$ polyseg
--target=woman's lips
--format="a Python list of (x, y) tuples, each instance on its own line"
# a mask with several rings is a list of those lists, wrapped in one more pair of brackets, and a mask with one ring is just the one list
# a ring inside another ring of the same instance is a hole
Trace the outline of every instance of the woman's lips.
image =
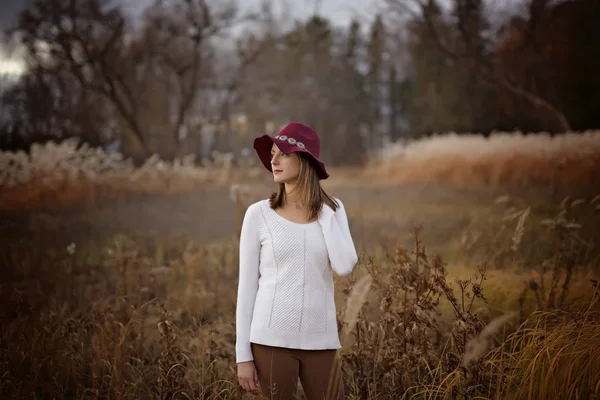
[(282, 172), (282, 170), (274, 169), (273, 172), (274, 174), (278, 174)]

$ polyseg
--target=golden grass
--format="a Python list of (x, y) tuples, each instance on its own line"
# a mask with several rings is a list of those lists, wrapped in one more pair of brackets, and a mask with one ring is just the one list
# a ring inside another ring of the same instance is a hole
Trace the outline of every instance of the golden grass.
[(211, 188), (225, 185), (228, 181), (223, 180), (222, 176), (229, 176), (230, 171), (222, 168), (212, 168), (206, 171), (206, 176), (201, 178), (192, 178), (175, 174), (162, 177), (148, 176), (138, 181), (130, 181), (128, 175), (115, 177), (107, 182), (90, 179), (83, 176), (74, 179), (66, 178), (47, 181), (43, 178), (35, 179), (29, 182), (2, 189), (3, 193), (0, 199), (0, 212), (8, 212), (13, 211), (28, 212), (76, 206), (86, 208), (93, 208), (102, 202), (141, 196), (169, 196), (189, 193), (200, 188)]
[[(134, 196), (145, 196), (174, 195), (189, 192), (203, 187), (220, 186), (230, 184), (232, 171), (231, 163), (226, 160), (222, 162), (206, 163), (204, 167), (197, 166), (192, 155), (166, 162), (155, 155), (145, 160), (142, 165), (135, 167), (132, 161), (117, 153), (107, 154), (99, 148), (90, 148), (87, 144), (80, 145), (73, 138), (58, 143), (48, 142), (43, 145), (33, 144), (29, 152), (0, 152), (0, 188), (2, 192), (0, 199), (0, 212), (17, 211), (30, 211), (72, 206), (83, 206), (92, 207), (101, 201)], [(253, 176), (255, 168), (242, 168), (237, 172), (240, 178)]]
[[(11, 345), (0, 354), (0, 395), (10, 398), (30, 398), (45, 393), (57, 398), (162, 398), (242, 398), (234, 373), (234, 321), (236, 245), (205, 246), (179, 237), (160, 238), (145, 235), (131, 238), (116, 236), (102, 249), (83, 243), (70, 248), (27, 244), (2, 252), (3, 268), (12, 260), (20, 269), (3, 273), (0, 340)], [(486, 313), (476, 310), (485, 302), (495, 304), (505, 299), (486, 284), (507, 285), (530, 278), (515, 271), (488, 271), (480, 293), (477, 280), (474, 287), (443, 273), (440, 262), (433, 259), (434, 271), (426, 274), (425, 260), (421, 259), (420, 273), (407, 253), (398, 252), (395, 266), (380, 270), (372, 265), (363, 279), (339, 280), (341, 334), (346, 344), (342, 353), (348, 394), (363, 399), (401, 398), (407, 392), (414, 398), (440, 398), (483, 382), (489, 386), (478, 391), (480, 398), (511, 398), (497, 393), (516, 393), (514, 398), (546, 399), (542, 380), (552, 378), (558, 389), (574, 391), (584, 377), (586, 386), (597, 377), (598, 350), (591, 347), (597, 338), (597, 314), (569, 318), (567, 312), (551, 311), (533, 315), (502, 345), (505, 334), (496, 330), (487, 338), (495, 349), (465, 368), (460, 365), (469, 348), (468, 339), (476, 338), (486, 327)], [(469, 309), (460, 291), (468, 286), (470, 292), (480, 295)], [(591, 294), (589, 281), (577, 278), (572, 282)], [(372, 288), (367, 305), (363, 303), (371, 278), (379, 284)], [(560, 345), (561, 330), (580, 332), (564, 336), (565, 342)], [(521, 398), (526, 383), (532, 392)], [(535, 297), (530, 296), (526, 304), (536, 306)], [(498, 376), (498, 369), (516, 371)], [(402, 336), (390, 336), (402, 326)], [(518, 312), (518, 303), (506, 307)], [(552, 355), (570, 360), (570, 365)], [(450, 314), (446, 325), (442, 314)], [(518, 289), (506, 296), (518, 296)], [(438, 295), (424, 296), (428, 290)], [(357, 274), (366, 272), (360, 265)], [(572, 374), (581, 366), (581, 374)]]
[[(363, 254), (354, 274), (346, 278), (336, 277), (336, 299), (339, 309), (338, 321), (343, 342), (344, 381), (349, 399), (443, 399), (460, 398), (501, 399), (592, 398), (599, 395), (600, 353), (597, 348), (599, 313), (597, 255), (586, 246), (596, 242), (595, 214), (570, 212), (596, 206), (594, 202), (564, 201), (552, 223), (534, 224), (535, 209), (524, 219), (522, 206), (516, 210), (501, 241), (491, 228), (475, 246), (505, 247), (511, 256), (511, 263), (447, 264), (440, 255), (428, 253), (418, 230), (414, 231), (413, 249), (398, 247), (375, 258)], [(28, 236), (5, 235), (0, 252), (0, 342), (11, 344), (0, 349), (0, 398), (156, 399), (244, 399), (235, 376), (234, 330), (238, 253), (237, 242), (201, 243), (185, 235), (133, 234), (97, 238), (71, 243), (73, 238), (39, 232)], [(532, 246), (545, 249), (533, 258), (529, 251)], [(249, 200), (235, 192), (240, 208)]]
[(512, 334), (506, 341), (503, 349), (497, 348), (490, 354), (488, 363), (496, 370), (503, 369), (497, 378), (499, 386), (505, 387), (506, 397), (518, 399), (583, 399), (594, 398), (600, 394), (600, 352), (598, 344), (600, 340), (600, 312), (591, 310), (597, 301), (598, 291), (596, 296), (584, 310), (574, 313), (557, 310), (534, 313), (517, 333)]
[[(570, 132), (553, 139), (543, 134), (523, 136), (519, 134), (496, 133), (489, 140), (479, 135), (456, 135), (452, 133), (416, 140), (405, 149), (397, 145), (387, 148), (388, 155), (383, 161), (373, 160), (365, 167), (345, 167), (332, 169), (333, 177), (324, 182), (326, 187), (396, 185), (403, 183), (441, 183), (462, 186), (510, 186), (522, 188), (532, 185), (546, 185), (562, 191), (568, 191), (580, 185), (595, 185), (600, 167), (600, 132), (585, 132), (581, 134)], [(155, 195), (175, 195), (206, 187), (225, 186), (238, 182), (257, 182), (266, 172), (255, 158), (239, 160), (238, 167), (229, 162), (213, 165), (197, 166), (190, 156), (168, 163), (151, 156), (142, 167), (134, 168), (130, 160), (124, 160), (120, 154), (111, 154), (68, 140), (60, 143), (49, 142), (43, 146), (35, 144), (29, 154), (0, 152), (0, 212), (37, 210), (73, 206), (93, 207), (102, 201), (134, 196)]]
[[(151, 398), (183, 398), (187, 393), (202, 398), (239, 398), (239, 392), (231, 370), (234, 332), (231, 321), (223, 318), (233, 312), (233, 269), (225, 270), (222, 266), (232, 266), (232, 248), (227, 246), (201, 248), (180, 237), (164, 238), (157, 248), (152, 237), (130, 238), (118, 235), (100, 249), (95, 243), (81, 243), (69, 248), (45, 245), (48, 239), (38, 242), (33, 251), (27, 250), (29, 245), (11, 242), (12, 249), (4, 248), (1, 253), (3, 265), (19, 266), (19, 270), (4, 271), (0, 296), (4, 306), (0, 319), (3, 325), (0, 335), (1, 342), (12, 344), (1, 353), (0, 394), (4, 398), (28, 398), (51, 395), (56, 398), (109, 398), (128, 399)], [(167, 265), (158, 264), (162, 259)]]
[(492, 152), (480, 155), (470, 155), (467, 147), (464, 154), (444, 154), (443, 149), (427, 157), (401, 157), (374, 163), (364, 172), (364, 180), (380, 184), (389, 184), (433, 182), (465, 186), (481, 185), (490, 186), (511, 185), (517, 187), (525, 187), (529, 185), (552, 185), (566, 191), (583, 184), (593, 184), (597, 181), (600, 168), (600, 153), (580, 154), (570, 148), (563, 151), (557, 151), (551, 154), (537, 153), (535, 147), (527, 151), (507, 153), (500, 151), (496, 154)]
[[(597, 344), (600, 337), (600, 313), (596, 307), (596, 311), (587, 310), (576, 313), (567, 313), (562, 311), (538, 312), (531, 315), (516, 332), (512, 333), (504, 342), (485, 355), (480, 371), (489, 375), (488, 387), (469, 387), (469, 370), (456, 369), (449, 374), (437, 385), (433, 387), (416, 386), (414, 398), (432, 399), (445, 398), (457, 394), (479, 399), (587, 399), (596, 398), (600, 392), (599, 380), (600, 374), (600, 352)], [(508, 314), (504, 321), (499, 321), (497, 328), (512, 316)], [(485, 346), (474, 351), (483, 352)], [(471, 357), (465, 357), (467, 362), (471, 361)], [(496, 320), (487, 325), (491, 326)]]

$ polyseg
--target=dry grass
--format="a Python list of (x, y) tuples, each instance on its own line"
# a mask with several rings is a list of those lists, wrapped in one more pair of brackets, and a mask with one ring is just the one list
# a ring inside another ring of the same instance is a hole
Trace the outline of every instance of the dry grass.
[[(504, 248), (512, 258), (508, 266), (494, 261), (470, 266), (448, 266), (441, 256), (428, 254), (417, 228), (414, 232), (412, 249), (397, 246), (389, 256), (363, 257), (354, 275), (336, 282), (346, 387), (350, 399), (453, 398), (525, 399), (592, 398), (599, 394), (598, 310), (597, 257), (587, 246), (596, 242), (593, 213), (575, 213), (583, 206), (593, 211), (597, 201), (563, 201), (553, 219), (533, 221), (533, 215), (509, 202), (504, 216), (511, 229), (480, 242)], [(236, 382), (234, 360), (234, 319), (237, 267), (237, 242), (199, 243), (183, 235), (162, 236), (157, 234), (121, 235), (71, 243), (71, 239), (39, 233), (32, 236), (5, 236), (0, 253), (1, 344), (0, 361), (0, 394), (1, 398), (156, 399), (238, 399), (244, 396)], [(246, 193), (239, 187), (231, 193), (243, 210)], [(544, 247), (543, 258), (529, 257), (528, 246)]]
[[(503, 345), (489, 354), (486, 367), (490, 369), (491, 374), (496, 374), (496, 384), (504, 389), (509, 398), (530, 399), (586, 399), (598, 397), (600, 390), (600, 353), (598, 346), (600, 339), (600, 312), (591, 310), (596, 304), (600, 292), (596, 291), (595, 298), (582, 310), (574, 312), (567, 312), (560, 310), (533, 313), (519, 331), (510, 336)], [(495, 398), (505, 398), (496, 393)]]
[[(366, 168), (355, 167), (339, 168), (325, 184), (329, 188), (345, 185), (369, 186), (432, 182), (465, 186), (483, 185), (490, 187), (505, 185), (522, 188), (532, 185), (549, 186), (560, 192), (567, 192), (580, 185), (592, 185), (599, 179), (600, 161), (600, 131), (569, 133), (553, 138), (542, 134), (523, 136), (519, 133), (496, 133), (487, 139), (479, 135), (458, 135), (451, 133), (420, 139), (407, 144), (390, 146)], [(0, 212), (29, 211), (74, 206), (94, 207), (104, 201), (136, 196), (175, 195), (209, 187), (229, 185), (234, 182), (257, 182), (265, 171), (255, 157), (236, 160), (236, 167), (230, 155), (218, 155), (214, 163), (203, 162), (201, 167), (189, 156), (168, 163), (153, 156), (142, 166), (136, 168), (119, 154), (110, 154), (70, 140), (59, 143), (49, 142), (43, 146), (35, 144), (29, 153), (0, 152)]]
[(422, 139), (404, 145), (394, 145), (381, 155), (381, 159), (374, 162), (365, 174), (366, 179), (384, 184), (393, 184), (417, 182), (437, 182), (458, 185), (484, 185), (488, 186), (509, 185), (524, 187), (528, 185), (552, 185), (566, 191), (583, 184), (593, 184), (598, 181), (600, 168), (600, 131), (591, 131), (582, 133), (570, 133), (552, 138), (548, 135), (539, 134), (523, 136), (519, 133), (496, 133), (487, 139), (480, 135), (463, 135), (445, 134)]
[(75, 179), (56, 179), (48, 180), (41, 178), (5, 189), (3, 195), (0, 199), (0, 212), (31, 212), (76, 206), (86, 208), (94, 208), (104, 202), (125, 199), (129, 197), (177, 195), (192, 192), (200, 187), (209, 188), (225, 184), (222, 177), (230, 174), (227, 170), (219, 168), (213, 168), (209, 171), (198, 171), (204, 174), (193, 177), (167, 173), (165, 174), (148, 172), (139, 182), (132, 182), (130, 173), (123, 173), (108, 182), (101, 182), (82, 176)]
[[(539, 307), (534, 297), (520, 303), (521, 308), (508, 308), (502, 313), (490, 313), (486, 306), (496, 302), (496, 293), (487, 290), (488, 272), (483, 265), (475, 278), (449, 280), (444, 262), (437, 256), (429, 260), (424, 252), (417, 250), (412, 258), (403, 249), (398, 248), (391, 269), (386, 273), (371, 260), (368, 270), (374, 281), (378, 303), (365, 303), (351, 345), (343, 350), (348, 384), (356, 398), (368, 399), (431, 398), (531, 399), (588, 398), (598, 395), (600, 353), (593, 346), (598, 337), (600, 310), (596, 302), (600, 293), (597, 282), (578, 276), (575, 280), (585, 297), (564, 299), (562, 304), (547, 311)], [(504, 284), (523, 279), (522, 275), (501, 271), (498, 276), (509, 279)], [(526, 290), (538, 292), (537, 282), (533, 279)], [(538, 310), (524, 317), (525, 309)], [(586, 311), (578, 312), (572, 310), (583, 305)], [(546, 387), (549, 381), (554, 381), (555, 388)], [(416, 250), (422, 249), (418, 240)], [(557, 379), (558, 370), (563, 371)], [(519, 317), (524, 318), (519, 325)]]
[(199, 398), (216, 398), (224, 394), (233, 399), (239, 394), (232, 378), (233, 326), (227, 318), (234, 311), (234, 300), (230, 294), (234, 287), (234, 270), (222, 268), (233, 263), (233, 247), (200, 248), (180, 237), (164, 238), (158, 244), (153, 236), (131, 238), (116, 236), (100, 249), (93, 243), (64, 247), (57, 243), (35, 242), (34, 251), (27, 251), (30, 244), (8, 243), (12, 248), (2, 248), (3, 275), (1, 291), (3, 306), (1, 341), (12, 345), (3, 347), (1, 355), (0, 392), (3, 398), (38, 398), (43, 395), (58, 398), (117, 398), (121, 399), (158, 398), (183, 398), (186, 393)]
[[(140, 167), (134, 167), (133, 162), (117, 153), (106, 153), (98, 148), (91, 148), (85, 144), (81, 145), (76, 141), (70, 139), (59, 143), (49, 142), (43, 145), (33, 144), (29, 153), (19, 152), (0, 152), (0, 187), (2, 191), (0, 198), (0, 212), (19, 211), (31, 211), (61, 207), (78, 206), (94, 207), (99, 202), (137, 196), (175, 195), (192, 191), (201, 187), (221, 186), (230, 183), (233, 171), (230, 158), (223, 158), (220, 162), (209, 163), (205, 161), (203, 167), (199, 167), (192, 156), (185, 157), (168, 162), (159, 159), (156, 155), (149, 158)], [(235, 173), (251, 178), (256, 172), (254, 168), (245, 168)]]

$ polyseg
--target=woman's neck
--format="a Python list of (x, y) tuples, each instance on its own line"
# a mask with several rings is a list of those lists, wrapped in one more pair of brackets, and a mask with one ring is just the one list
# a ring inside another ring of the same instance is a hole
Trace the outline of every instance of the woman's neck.
[(295, 206), (301, 208), (302, 206), (300, 203), (301, 198), (300, 194), (295, 191), (296, 187), (295, 185), (291, 184), (286, 184), (285, 186), (286, 200), (286, 204)]

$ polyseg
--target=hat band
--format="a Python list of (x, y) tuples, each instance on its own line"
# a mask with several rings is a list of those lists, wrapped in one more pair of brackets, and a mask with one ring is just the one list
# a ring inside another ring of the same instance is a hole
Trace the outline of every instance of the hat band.
[(302, 149), (305, 149), (305, 147), (304, 143), (297, 141), (294, 138), (286, 136), (287, 135), (276, 135), (274, 138), (284, 141), (287, 141), (289, 144), (294, 145)]

